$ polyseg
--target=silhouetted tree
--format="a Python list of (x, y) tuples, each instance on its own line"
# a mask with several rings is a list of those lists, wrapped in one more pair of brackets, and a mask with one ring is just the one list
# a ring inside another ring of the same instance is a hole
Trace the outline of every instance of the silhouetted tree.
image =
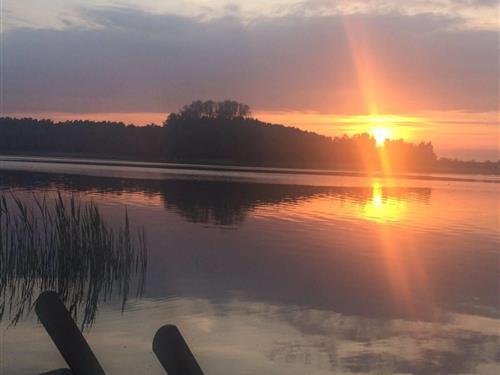
[(205, 101), (197, 100), (188, 105), (183, 106), (178, 113), (171, 113), (164, 124), (165, 125), (177, 121), (189, 121), (199, 119), (215, 119), (230, 120), (238, 118), (246, 118), (250, 116), (250, 107), (245, 104), (230, 100), (218, 101), (209, 100)]

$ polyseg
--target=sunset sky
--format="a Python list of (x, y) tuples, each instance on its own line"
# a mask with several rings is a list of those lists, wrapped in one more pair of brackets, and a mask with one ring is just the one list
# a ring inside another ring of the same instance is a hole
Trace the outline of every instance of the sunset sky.
[(291, 125), (331, 136), (378, 131), (391, 138), (404, 138), (410, 141), (432, 141), (438, 155), (482, 160), (499, 158), (499, 10), (497, 0), (336, 0), (268, 0), (264, 1), (180, 0), (110, 1), (54, 0), (48, 1), (2, 0), (1, 58), (1, 115), (47, 117), (57, 120), (78, 118), (117, 120), (139, 124), (160, 123), (168, 113), (195, 99), (233, 99), (250, 104), (254, 116), (266, 121)]

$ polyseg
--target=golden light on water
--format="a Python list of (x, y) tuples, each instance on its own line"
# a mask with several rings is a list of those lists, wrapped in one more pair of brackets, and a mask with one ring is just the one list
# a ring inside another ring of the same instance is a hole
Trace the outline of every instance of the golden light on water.
[(372, 186), (372, 198), (366, 202), (363, 212), (363, 217), (369, 220), (380, 222), (387, 222), (398, 221), (405, 215), (407, 208), (407, 203), (403, 200), (392, 197), (386, 197), (383, 193), (383, 188), (381, 184), (375, 181)]

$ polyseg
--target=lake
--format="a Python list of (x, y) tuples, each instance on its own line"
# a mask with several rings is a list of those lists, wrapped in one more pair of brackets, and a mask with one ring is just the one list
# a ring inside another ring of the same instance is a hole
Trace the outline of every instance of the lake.
[[(482, 176), (400, 176), (393, 178), (340, 172), (327, 174), (297, 170), (270, 170), (171, 165), (45, 158), (0, 157), (0, 190), (28, 200), (33, 193), (49, 197), (58, 191), (65, 197), (75, 195), (98, 204), (105, 219), (111, 223), (121, 220), (126, 209), (132, 224), (146, 229), (148, 258), (143, 294), (130, 293), (124, 308), (119, 294), (97, 304), (96, 320), (83, 331), (100, 362), (109, 374), (165, 373), (151, 350), (152, 336), (161, 325), (177, 324), (206, 374), (343, 374), (366, 373), (389, 374), (496, 374), (500, 371), (499, 268), (499, 178)], [(33, 374), (66, 366), (32, 311), (14, 325), (5, 314), (0, 325), (0, 374)]]

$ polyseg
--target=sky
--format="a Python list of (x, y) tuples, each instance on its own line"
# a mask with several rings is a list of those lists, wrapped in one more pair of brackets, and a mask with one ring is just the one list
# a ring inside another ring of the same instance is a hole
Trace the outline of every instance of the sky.
[(168, 113), (195, 99), (233, 99), (249, 104), (254, 116), (266, 121), (295, 126), (329, 136), (367, 132), (386, 127), (389, 138), (403, 138), (411, 142), (432, 141), (438, 155), (481, 160), (499, 158), (499, 104), (499, 6), (497, 0), (288, 0), (245, 1), (199, 0), (90, 1), (74, 0), (0, 0), (1, 13), (0, 82), (0, 109), (2, 115), (52, 118), (58, 120), (79, 118), (115, 120), (138, 124), (161, 123)]

